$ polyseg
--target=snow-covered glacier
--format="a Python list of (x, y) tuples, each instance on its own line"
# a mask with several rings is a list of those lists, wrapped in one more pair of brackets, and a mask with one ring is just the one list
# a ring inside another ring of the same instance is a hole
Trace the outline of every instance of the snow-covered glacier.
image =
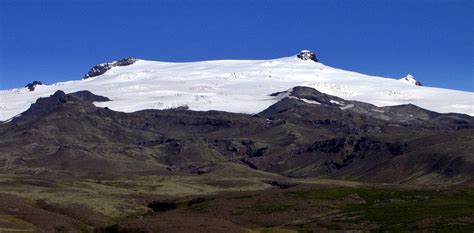
[(279, 96), (269, 96), (273, 93), (287, 90), (296, 86), (306, 86), (314, 88), (321, 92), (347, 99), (367, 102), (379, 106), (406, 104), (411, 103), (427, 109), (442, 113), (453, 112), (474, 115), (474, 93), (462, 91), (414, 85), (403, 80), (373, 76), (334, 68), (311, 60), (304, 60), (293, 56), (270, 60), (224, 60), (189, 62), (182, 63), (138, 60), (133, 65), (113, 67), (103, 74), (92, 78), (57, 83), (50, 85), (38, 85), (33, 92), (25, 88), (18, 88), (0, 91), (0, 121), (8, 120), (24, 111), (40, 97), (47, 97), (59, 89), (67, 93), (85, 90), (110, 98), (110, 102), (94, 103), (100, 107), (106, 107), (117, 111), (130, 112), (146, 109), (165, 109), (185, 106), (197, 111), (215, 110), (244, 113), (258, 113), (279, 100)]

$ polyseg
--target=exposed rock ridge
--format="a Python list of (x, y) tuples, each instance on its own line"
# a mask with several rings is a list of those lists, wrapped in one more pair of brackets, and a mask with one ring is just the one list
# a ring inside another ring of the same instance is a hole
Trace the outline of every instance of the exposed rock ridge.
[(302, 60), (311, 60), (315, 62), (318, 62), (318, 58), (317, 60), (316, 55), (315, 53), (308, 50), (303, 50), (301, 51), (297, 54), (297, 57)]
[(132, 64), (139, 60), (133, 57), (127, 57), (129, 58), (125, 58), (118, 61), (115, 61), (111, 63), (107, 63), (99, 64), (93, 67), (83, 78), (84, 79), (86, 79), (98, 76), (103, 74), (107, 71), (114, 67), (119, 66), (127, 66)]

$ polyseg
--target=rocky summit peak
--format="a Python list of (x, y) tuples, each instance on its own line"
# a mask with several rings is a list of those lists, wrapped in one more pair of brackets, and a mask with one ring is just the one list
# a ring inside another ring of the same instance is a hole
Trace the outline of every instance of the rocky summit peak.
[(133, 57), (129, 57), (120, 60), (109, 63), (105, 63), (99, 64), (93, 67), (83, 78), (83, 79), (87, 79), (89, 78), (98, 76), (103, 74), (107, 71), (114, 67), (119, 66), (127, 66), (132, 64), (139, 60)]
[(310, 51), (311, 50), (301, 50), (297, 55), (297, 57), (301, 59), (302, 60), (311, 60), (317, 62), (318, 62), (317, 57), (316, 59), (316, 55), (315, 53)]
[(419, 86), (423, 86), (422, 83), (417, 80), (416, 80), (414, 76), (410, 74), (408, 74), (408, 75), (401, 79), (401, 80), (413, 85)]

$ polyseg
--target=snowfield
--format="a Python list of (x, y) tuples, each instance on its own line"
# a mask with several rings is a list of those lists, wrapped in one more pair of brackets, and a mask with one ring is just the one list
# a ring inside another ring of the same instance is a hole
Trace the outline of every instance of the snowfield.
[(30, 91), (26, 88), (20, 88), (0, 91), (0, 121), (5, 121), (23, 112), (40, 97), (47, 97), (59, 89), (67, 93), (85, 90), (110, 98), (110, 102), (94, 103), (100, 107), (106, 107), (117, 111), (130, 112), (146, 109), (163, 109), (187, 106), (194, 111), (217, 110), (244, 113), (258, 113), (278, 101), (282, 96), (268, 96), (273, 93), (284, 91), (296, 86), (306, 86), (314, 88), (321, 92), (347, 99), (366, 102), (381, 106), (405, 104), (411, 103), (421, 107), (441, 113), (454, 112), (474, 115), (474, 93), (461, 91), (413, 85), (405, 80), (393, 79), (366, 75), (334, 68), (309, 60), (304, 61), (293, 56), (271, 60), (225, 60), (176, 63), (140, 60), (129, 66), (114, 67), (102, 75), (84, 80), (62, 82), (50, 85), (38, 85), (35, 91)]

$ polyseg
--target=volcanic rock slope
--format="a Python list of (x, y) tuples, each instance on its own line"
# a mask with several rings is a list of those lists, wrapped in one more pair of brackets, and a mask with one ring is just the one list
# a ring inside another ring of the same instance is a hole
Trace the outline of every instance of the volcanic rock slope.
[[(281, 99), (277, 96), (269, 96), (269, 94), (286, 90), (298, 86), (305, 86), (314, 88), (321, 92), (349, 100), (361, 101), (380, 106), (389, 106), (410, 103), (433, 111), (445, 113), (452, 112), (474, 114), (473, 100), (474, 93), (421, 86), (415, 84), (420, 83), (412, 77), (399, 79), (394, 79), (371, 76), (330, 67), (320, 63), (311, 51), (302, 51), (301, 55), (269, 60), (222, 60), (179, 63), (139, 60), (132, 58), (125, 59), (115, 62), (97, 65), (81, 80), (57, 83), (50, 85), (36, 85), (33, 92), (26, 88), (13, 89), (0, 91), (0, 121), (5, 121), (26, 110), (40, 97), (46, 97), (59, 90), (69, 93), (86, 90), (109, 98), (113, 101), (96, 103), (97, 106), (109, 108), (116, 111), (131, 112), (147, 109), (164, 109), (185, 106), (192, 110), (214, 110), (238, 113), (247, 113), (254, 114), (262, 111)], [(429, 77), (424, 77), (425, 84)]]
[(162, 110), (144, 110), (131, 113), (125, 113), (95, 106), (114, 102), (103, 96), (99, 96), (87, 91), (67, 94), (59, 90), (49, 97), (39, 99), (25, 112), (0, 126), (0, 172), (6, 174), (67, 175), (91, 177), (111, 177), (146, 174), (243, 174), (251, 169), (275, 173), (291, 177), (322, 177), (370, 182), (440, 184), (474, 184), (473, 128), (474, 121), (471, 116), (463, 114), (441, 114), (410, 105), (383, 107), (356, 101), (351, 101), (322, 93), (312, 88), (296, 86), (285, 91), (271, 94), (267, 99), (280, 99), (275, 104), (254, 115), (216, 111), (193, 111), (182, 108)]

